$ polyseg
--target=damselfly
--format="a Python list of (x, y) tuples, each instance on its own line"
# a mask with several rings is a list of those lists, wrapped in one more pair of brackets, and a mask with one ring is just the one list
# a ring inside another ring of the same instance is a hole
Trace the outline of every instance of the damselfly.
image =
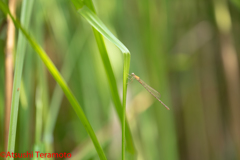
[(158, 92), (154, 89), (148, 85), (137, 76), (133, 73), (130, 75), (132, 77), (129, 79), (136, 79), (144, 88), (158, 100), (166, 109), (170, 110), (160, 99), (161, 96), (159, 92)]

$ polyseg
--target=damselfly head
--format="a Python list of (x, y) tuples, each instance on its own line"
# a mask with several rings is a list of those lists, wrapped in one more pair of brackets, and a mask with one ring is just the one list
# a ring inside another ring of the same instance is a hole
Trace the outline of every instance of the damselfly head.
[(130, 74), (133, 76), (135, 76), (135, 74), (133, 73)]

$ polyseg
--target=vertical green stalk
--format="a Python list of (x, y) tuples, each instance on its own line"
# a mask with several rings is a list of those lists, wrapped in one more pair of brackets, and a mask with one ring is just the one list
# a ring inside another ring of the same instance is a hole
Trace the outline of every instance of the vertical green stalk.
[(102, 36), (101, 35), (105, 36), (108, 39), (113, 43), (122, 51), (124, 59), (123, 78), (123, 99), (122, 116), (121, 114), (122, 120), (122, 159), (124, 160), (125, 158), (125, 125), (126, 121), (125, 114), (126, 106), (126, 102), (127, 86), (128, 76), (130, 64), (130, 53), (128, 49), (112, 34), (98, 17), (86, 6), (82, 6), (78, 11), (94, 28), (94, 33), (97, 40), (97, 41), (101, 42), (101, 45), (99, 45), (99, 49), (100, 48), (106, 52), (106, 49), (104, 44), (102, 40)]
[[(105, 160), (107, 158), (106, 157), (101, 147), (93, 130), (79, 103), (78, 102), (72, 92), (69, 88), (59, 72), (53, 63), (50, 59), (45, 52), (36, 42), (27, 32), (21, 25), (18, 21), (13, 18), (12, 14), (11, 14), (7, 5), (1, 1), (0, 2), (0, 7), (3, 12), (7, 15), (9, 15), (12, 20), (17, 28), (19, 28), (28, 40), (31, 45), (40, 57), (54, 78), (58, 83), (61, 87), (74, 110), (83, 124), (86, 130), (91, 138), (100, 158), (101, 159)], [(15, 142), (16, 130), (16, 121), (11, 120), (13, 121), (10, 121), (10, 128), (11, 130), (9, 138), (10, 142), (9, 145), (10, 143), (9, 151), (12, 152), (14, 151)], [(17, 120), (18, 107), (16, 108), (12, 108), (14, 112), (11, 113), (11, 118), (14, 118), (14, 120)]]
[[(35, 102), (36, 106), (36, 117), (35, 136), (35, 140), (34, 151), (38, 150), (41, 148), (42, 142), (42, 134), (44, 118), (44, 113), (45, 111), (45, 114), (48, 109), (48, 89), (45, 71), (45, 67), (40, 58), (38, 57), (36, 57), (37, 65), (37, 81), (36, 98)], [(34, 26), (35, 33), (39, 43), (42, 43), (43, 38), (42, 35), (42, 16), (40, 12), (35, 12), (37, 13), (35, 17), (36, 17), (37, 21), (35, 21), (35, 28)]]
[[(95, 37), (98, 43), (98, 45), (103, 61), (104, 61), (105, 69), (111, 73), (112, 73), (112, 69), (110, 64), (105, 46), (102, 37), (102, 35), (112, 42), (113, 43), (122, 51), (124, 59), (123, 78), (123, 99), (122, 106), (123, 104), (122, 111), (122, 115), (120, 115), (122, 124), (122, 159), (124, 160), (125, 158), (125, 127), (126, 121), (125, 123), (126, 117), (125, 119), (126, 105), (127, 84), (130, 64), (130, 53), (128, 49), (112, 34), (100, 19), (96, 16), (94, 8), (91, 0), (85, 1), (84, 0), (85, 4), (83, 2), (75, 0), (71, 0), (80, 14), (92, 25)], [(112, 82), (109, 78), (109, 82), (111, 83)], [(115, 96), (118, 93), (114, 93)], [(112, 76), (115, 79), (112, 79), (112, 81), (116, 79)]]
[[(18, 124), (20, 129), (22, 130), (18, 130), (18, 134), (20, 138), (18, 138), (19, 145), (18, 146), (16, 151), (21, 153), (25, 152), (30, 149), (30, 127), (31, 123), (30, 119), (31, 119), (30, 113), (31, 109), (32, 96), (31, 91), (33, 83), (31, 75), (33, 69), (32, 60), (32, 55), (29, 50), (27, 50), (27, 42), (25, 38), (21, 32), (19, 32), (19, 35), (17, 43), (17, 50), (16, 54), (19, 54), (24, 55), (27, 51), (27, 55), (24, 61), (24, 66), (23, 70), (25, 71), (25, 75), (23, 72), (22, 83), (21, 87), (20, 101), (22, 102), (20, 106), (19, 113), (19, 120)], [(32, 14), (32, 10), (34, 1), (32, 0), (24, 0), (22, 3), (21, 16), (20, 20), (22, 24), (23, 24), (25, 28), (28, 28), (30, 19)], [(25, 102), (23, 101), (22, 100), (25, 95), (26, 100)]]
[[(160, 91), (162, 95), (162, 100), (171, 106), (170, 99), (170, 92), (168, 74), (168, 69), (169, 56), (168, 52), (171, 47), (171, 36), (170, 34), (172, 26), (170, 19), (169, 11), (171, 6), (171, 0), (149, 1), (145, 1), (143, 0), (139, 2), (139, 9), (142, 17), (140, 23), (145, 25), (140, 26), (142, 31), (141, 33), (143, 37), (143, 47), (147, 64), (148, 74), (150, 78), (151, 82), (155, 88)], [(169, 112), (157, 106), (151, 108), (151, 118), (155, 120), (156, 123), (152, 124), (152, 128), (156, 128), (159, 135), (149, 136), (151, 135), (144, 130), (145, 135), (146, 143), (149, 146), (145, 153), (149, 154), (150, 159), (156, 159), (157, 157), (166, 160), (177, 160), (178, 158), (177, 138), (175, 129), (174, 120), (174, 116), (172, 111)], [(158, 152), (154, 146), (161, 148), (161, 152)], [(155, 104), (158, 105), (158, 103)]]
[(40, 83), (38, 83), (38, 86), (36, 92), (36, 117), (35, 132), (35, 146), (40, 146), (41, 142), (42, 124), (43, 118), (42, 120), (43, 106), (42, 96), (43, 94), (42, 90), (41, 86), (42, 87)]
[[(22, 73), (23, 64), (25, 53), (26, 41), (23, 37), (23, 35), (20, 31), (17, 47), (16, 57), (15, 66), (14, 78), (13, 87), (12, 97), (11, 110), (10, 123), (9, 130), (8, 147), (8, 151), (13, 152), (14, 152), (15, 146), (16, 132), (18, 116), (19, 102), (20, 89)], [(26, 26), (24, 27), (28, 27), (29, 17), (32, 14), (27, 14), (23, 11), (30, 12), (32, 11), (26, 10), (25, 11), (27, 5), (31, 6), (33, 4), (33, 0), (27, 1), (28, 0), (24, 0), (23, 3), (23, 9), (22, 13), (23, 15), (21, 18), (21, 22), (23, 22)], [(4, 4), (1, 0), (1, 8), (5, 13), (8, 12), (10, 11), (3, 7)], [(8, 157), (7, 159), (14, 159), (9, 157)]]
[[(79, 0), (72, 0), (72, 2), (80, 14), (92, 25), (94, 34), (95, 36), (100, 53), (103, 63), (105, 69), (107, 74), (108, 81), (110, 85), (110, 88), (114, 105), (118, 115), (121, 123), (123, 122), (122, 110), (122, 106), (118, 92), (116, 81), (112, 68), (108, 55), (102, 35), (103, 36), (105, 37), (113, 43), (121, 50), (123, 54), (125, 53), (129, 53), (128, 49), (110, 32), (104, 24), (96, 15), (96, 13), (93, 4), (91, 0), (84, 0), (84, 2)], [(126, 123), (126, 135), (126, 141), (127, 143), (126, 148), (131, 154), (135, 154), (135, 149), (130, 130), (127, 120)]]
[[(51, 152), (50, 151), (53, 145), (52, 142), (53, 137), (53, 133), (56, 123), (62, 100), (64, 96), (64, 94), (58, 84), (56, 84), (56, 85), (53, 92), (52, 98), (50, 104), (49, 110), (46, 116), (46, 124), (44, 128), (44, 133), (43, 137), (47, 152)], [(69, 45), (69, 48), (65, 57), (61, 71), (62, 76), (64, 77), (67, 83), (70, 79), (72, 75), (73, 71), (76, 66), (76, 64), (79, 59), (80, 54), (78, 53), (82, 51), (86, 41), (88, 33), (85, 34), (87, 35), (82, 35), (80, 27), (74, 34), (74, 35)], [(81, 40), (79, 42), (79, 36), (83, 36)]]
[(126, 159), (125, 158), (125, 127), (126, 111), (126, 104), (127, 88), (128, 77), (130, 65), (130, 53), (125, 53), (123, 54), (124, 58), (124, 62), (123, 75), (123, 107), (122, 118), (123, 116), (122, 121), (122, 160)]

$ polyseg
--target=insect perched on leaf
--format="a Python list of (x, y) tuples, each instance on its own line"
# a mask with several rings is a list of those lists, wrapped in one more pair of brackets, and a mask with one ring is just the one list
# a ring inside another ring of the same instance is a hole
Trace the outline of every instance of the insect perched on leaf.
[(17, 88), (17, 91), (19, 91), (19, 88)]
[(131, 81), (132, 79), (136, 79), (144, 88), (158, 100), (166, 109), (170, 110), (169, 107), (166, 106), (160, 99), (161, 96), (159, 92), (158, 92), (154, 89), (148, 85), (137, 76), (136, 76), (133, 72), (130, 76)]

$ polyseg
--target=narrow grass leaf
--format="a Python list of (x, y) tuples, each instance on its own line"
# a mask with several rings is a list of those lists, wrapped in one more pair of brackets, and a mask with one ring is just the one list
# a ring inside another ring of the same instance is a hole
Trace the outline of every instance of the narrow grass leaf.
[(106, 38), (117, 46), (121, 51), (123, 53), (129, 54), (130, 53), (128, 49), (125, 47), (123, 43), (118, 40), (104, 24), (96, 15), (96, 14), (91, 11), (88, 7), (84, 5), (81, 9), (78, 10), (78, 11), (90, 24)]
[[(18, 131), (17, 135), (18, 134), (20, 138), (17, 140), (21, 145), (16, 146), (16, 152), (20, 152), (20, 153), (30, 149), (30, 142), (30, 132), (29, 134), (30, 129), (29, 125), (30, 123), (30, 119), (31, 117), (29, 116), (31, 108), (28, 106), (31, 98), (32, 98), (30, 93), (28, 91), (29, 88), (32, 88), (31, 83), (26, 83), (26, 81), (23, 82), (24, 77), (22, 74), (19, 76), (23, 77), (18, 79), (21, 80), (20, 91), (20, 101), (22, 105), (20, 105), (18, 122), (19, 128), (23, 129)], [(20, 21), (27, 30), (29, 27), (29, 23), (31, 18), (33, 5), (35, 1), (23, 0), (22, 4)], [(26, 64), (25, 57), (26, 50), (27, 46), (28, 46), (27, 41), (23, 34), (20, 31), (19, 34), (17, 41), (17, 48), (16, 55), (22, 56), (21, 57), (22, 63)], [(15, 104), (18, 105), (18, 103)]]
[[(8, 151), (13, 152), (14, 152), (15, 147), (16, 133), (17, 124), (18, 116), (19, 103), (20, 89), (22, 73), (23, 63), (25, 54), (26, 42), (22, 34), (19, 34), (18, 42), (17, 47), (16, 61), (15, 66), (14, 79), (13, 86), (12, 97), (10, 121), (9, 132), (8, 147)], [(27, 27), (28, 27), (30, 13), (29, 15), (28, 12), (31, 12), (31, 7), (34, 1), (31, 1), (29, 2), (25, 0), (24, 2), (23, 0), (23, 9), (26, 12), (22, 11), (21, 21), (24, 22), (26, 28)], [(1, 8), (2, 10), (5, 14), (9, 12), (9, 10), (4, 3), (5, 2), (0, 1), (1, 3)], [(30, 10), (25, 10), (29, 5)], [(14, 159), (12, 158), (8, 157), (7, 159)]]
[[(122, 112), (123, 114), (122, 105), (120, 98), (118, 91), (117, 84), (113, 71), (108, 55), (103, 38), (101, 33), (100, 33), (93, 27), (92, 26), (95, 37), (100, 53), (101, 58), (103, 62), (103, 63), (107, 76), (113, 101), (116, 111), (120, 120), (121, 124), (123, 123), (123, 119)], [(135, 154), (135, 149), (134, 145), (133, 140), (129, 126), (129, 125), (126, 119), (125, 118), (126, 126), (126, 149), (129, 153), (134, 154)], [(81, 9), (84, 5), (84, 4), (94, 13), (89, 13), (95, 17), (95, 10), (93, 4), (91, 0), (86, 0), (82, 1), (78, 0), (72, 0), (72, 1), (74, 5), (77, 10)], [(103, 24), (102, 22), (99, 23)], [(106, 28), (108, 27), (103, 27)]]
[[(84, 113), (81, 107), (74, 96), (64, 80), (55, 66), (45, 52), (26, 31), (17, 20), (15, 20), (9, 10), (8, 6), (0, 0), (0, 8), (4, 13), (9, 15), (16, 27), (21, 30), (23, 34), (24, 34), (31, 45), (38, 54), (54, 78), (56, 80), (63, 90), (70, 103), (87, 131), (91, 138), (94, 144), (100, 158), (105, 160), (106, 158), (104, 153), (91, 126)], [(16, 120), (15, 122), (11, 120), (10, 123), (10, 128), (14, 129), (14, 132), (10, 132), (9, 141), (10, 141), (9, 146), (8, 148), (10, 152), (14, 152), (15, 140), (16, 132)], [(12, 110), (15, 112), (11, 112), (11, 117), (16, 116), (17, 116), (18, 107), (16, 110)], [(13, 133), (14, 139), (12, 136)], [(15, 127), (11, 127), (11, 126), (15, 126)]]
[(128, 76), (130, 65), (130, 53), (128, 49), (111, 33), (101, 20), (97, 17), (95, 13), (90, 10), (86, 5), (83, 5), (78, 11), (92, 26), (106, 38), (114, 44), (120, 49), (123, 54), (124, 59), (123, 78), (123, 105), (122, 110), (123, 108), (122, 115), (122, 159), (125, 159), (125, 120), (126, 104), (127, 86)]
[[(61, 69), (61, 73), (67, 83), (70, 79), (72, 74), (80, 55), (79, 53), (82, 50), (87, 39), (87, 35), (89, 34), (84, 35), (80, 42), (78, 37), (82, 34), (80, 29), (78, 29), (74, 35), (70, 43), (68, 53), (67, 53)], [(64, 94), (59, 86), (60, 85), (56, 85), (54, 89), (50, 105), (49, 113), (48, 111), (46, 123), (44, 131), (44, 140), (47, 145), (50, 145), (53, 134), (54, 129), (59, 111)]]

